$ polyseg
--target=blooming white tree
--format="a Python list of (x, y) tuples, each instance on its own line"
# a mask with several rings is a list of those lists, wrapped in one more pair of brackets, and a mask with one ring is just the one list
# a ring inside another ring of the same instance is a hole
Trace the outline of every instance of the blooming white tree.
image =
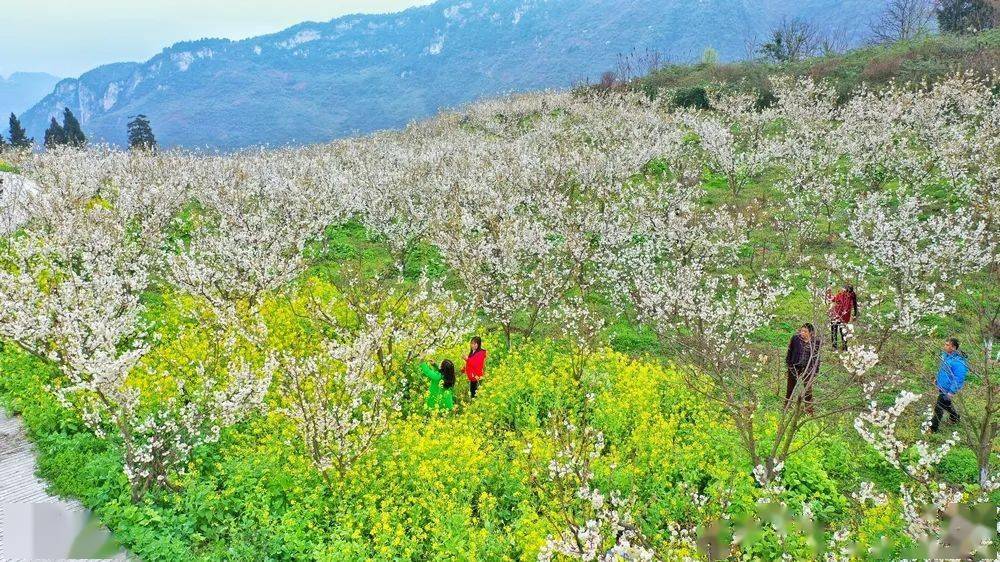
[(347, 181), (356, 194), (350, 203), (352, 211), (369, 231), (385, 240), (394, 259), (394, 265), (401, 270), (405, 267), (408, 256), (420, 243), (429, 241), (436, 230), (445, 227), (450, 200), (454, 205), (461, 195), (460, 184), (476, 174), (475, 165), (484, 157), (479, 154), (488, 146), (475, 135), (449, 129), (447, 136), (432, 125), (414, 125), (402, 134), (379, 134), (345, 143), (337, 149), (343, 159)]
[(551, 306), (562, 299), (575, 273), (575, 268), (565, 260), (566, 255), (560, 252), (560, 245), (541, 224), (515, 213), (487, 218), (481, 222), (471, 218), (463, 221), (461, 233), (442, 242), (445, 257), (453, 264), (467, 289), (472, 306), (483, 313), (486, 318), (501, 325), (508, 348), (516, 331), (530, 336)]
[(1000, 161), (997, 136), (1000, 116), (996, 103), (984, 102), (993, 96), (989, 82), (970, 73), (949, 78), (924, 91), (917, 92), (912, 105), (907, 112), (908, 124), (919, 151), (918, 157), (925, 160), (934, 180), (946, 182), (951, 189), (951, 194), (963, 201), (977, 219), (996, 225), (998, 206), (997, 197), (998, 193), (997, 180), (1000, 175)]
[[(270, 363), (260, 368), (245, 362), (233, 361), (224, 365), (200, 363), (194, 366), (193, 379), (202, 381), (199, 387), (189, 388), (177, 373), (157, 373), (160, 380), (174, 380), (176, 396), (143, 399), (140, 392), (131, 389), (128, 393), (129, 400), (114, 417), (116, 424), (122, 429), (126, 445), (124, 470), (133, 488), (133, 498), (138, 500), (144, 492), (156, 487), (175, 488), (170, 480), (172, 476), (185, 473), (195, 447), (218, 441), (223, 429), (240, 422), (253, 412), (263, 409), (264, 399), (270, 387), (274, 366)], [(218, 372), (219, 368), (226, 368), (229, 372)], [(97, 434), (102, 437), (102, 430), (98, 427)]]
[(176, 397), (162, 398), (143, 393), (135, 381), (146, 371), (142, 362), (152, 347), (144, 314), (143, 293), (149, 290), (154, 251), (147, 245), (157, 236), (136, 236), (142, 216), (126, 215), (131, 208), (113, 198), (97, 196), (87, 185), (68, 183), (51, 188), (44, 184), (33, 199), (32, 218), (22, 231), (7, 238), (0, 278), (0, 333), (61, 370), (52, 389), (63, 405), (75, 409), (94, 433), (103, 438), (112, 428), (122, 441), (124, 468), (136, 500), (152, 487), (170, 487), (170, 477), (184, 469), (195, 446), (217, 439), (221, 428), (237, 422), (261, 404), (270, 379), (243, 365), (234, 371), (203, 376), (205, 387), (195, 400), (183, 400), (183, 384), (178, 381)]
[(332, 203), (324, 197), (325, 191), (293, 175), (271, 172), (267, 160), (226, 161), (208, 167), (199, 178), (204, 183), (196, 185), (194, 196), (200, 207), (191, 219), (179, 219), (190, 232), (164, 253), (167, 280), (180, 290), (203, 298), (223, 325), (237, 325), (248, 320), (254, 324), (243, 333), (252, 336), (259, 325), (254, 318), (265, 297), (289, 283), (305, 270), (307, 263), (304, 254), (308, 244), (316, 240), (328, 225), (337, 223), (346, 213), (336, 200)]
[[(944, 483), (935, 473), (935, 467), (959, 439), (956, 432), (940, 445), (921, 440), (911, 444), (903, 441), (897, 434), (897, 425), (905, 410), (921, 398), (918, 394), (904, 391), (899, 394), (893, 405), (887, 408), (880, 408), (874, 400), (867, 411), (861, 413), (855, 421), (855, 427), (863, 439), (875, 448), (878, 453), (891, 465), (903, 471), (910, 478), (900, 486), (900, 494), (903, 504), (903, 516), (907, 524), (907, 531), (914, 540), (926, 540), (940, 532), (939, 519), (943, 510), (962, 500), (962, 492)], [(928, 410), (923, 427), (929, 427), (932, 412)], [(904, 453), (911, 450), (917, 454), (912, 460), (905, 458)]]
[(309, 319), (320, 324), (334, 341), (348, 334), (350, 338), (371, 339), (372, 351), (382, 382), (394, 387), (402, 382), (407, 372), (416, 360), (428, 357), (439, 351), (464, 341), (475, 326), (474, 320), (460, 312), (464, 307), (444, 285), (443, 280), (433, 280), (425, 272), (415, 282), (378, 276), (370, 276), (360, 267), (344, 267), (334, 282), (336, 292), (321, 292), (308, 296), (304, 313)]
[(723, 178), (734, 200), (740, 201), (747, 188), (764, 174), (780, 154), (780, 146), (767, 131), (775, 117), (770, 110), (757, 110), (757, 96), (749, 92), (713, 93), (710, 103), (714, 111), (700, 110), (686, 110), (679, 112), (679, 120), (696, 135), (700, 161), (712, 172)]
[(569, 352), (570, 362), (574, 378), (578, 381), (582, 381), (591, 358), (598, 351), (607, 322), (603, 315), (585, 302), (581, 296), (575, 294), (556, 307), (552, 314), (556, 335), (565, 342)]
[[(766, 384), (774, 368), (769, 354), (754, 351), (753, 334), (773, 320), (779, 299), (788, 294), (789, 286), (764, 279), (748, 280), (741, 276), (714, 275), (695, 265), (662, 273), (647, 290), (640, 290), (636, 305), (641, 315), (654, 325), (680, 360), (678, 367), (692, 390), (715, 403), (734, 424), (754, 466), (760, 467), (764, 483), (776, 476), (788, 455), (793, 452), (794, 435), (813, 417), (798, 399), (782, 410), (769, 446), (760, 442), (761, 417), (772, 385)], [(794, 390), (794, 397), (802, 396), (806, 391), (801, 382)]]
[(887, 193), (872, 193), (860, 199), (845, 236), (856, 252), (856, 257), (837, 260), (837, 268), (851, 272), (863, 283), (870, 309), (882, 311), (880, 315), (869, 317), (876, 347), (880, 348), (894, 334), (918, 335), (927, 333), (922, 322), (931, 316), (952, 311), (955, 304), (944, 292), (961, 280), (961, 276), (981, 269), (991, 263), (995, 256), (995, 241), (991, 239), (984, 224), (962, 209), (932, 211), (930, 205), (917, 196), (906, 196), (896, 204)]
[[(594, 486), (591, 463), (600, 457), (605, 447), (603, 435), (586, 425), (578, 425), (567, 418), (553, 422), (551, 437), (558, 447), (555, 456), (548, 463), (545, 483), (535, 492), (542, 494), (546, 505), (555, 506), (558, 514), (549, 522), (558, 527), (565, 525), (565, 529), (555, 535), (550, 535), (538, 555), (539, 562), (547, 562), (559, 556), (575, 560), (609, 562), (622, 559), (651, 561), (657, 559), (656, 552), (649, 547), (648, 542), (632, 517), (630, 502), (616, 492), (606, 495)], [(532, 478), (537, 480), (544, 477), (536, 473)]]
[(835, 140), (840, 135), (841, 117), (835, 90), (829, 85), (807, 79), (787, 80), (778, 81), (775, 91), (776, 102), (771, 111), (775, 119), (783, 128), (782, 135), (775, 137), (777, 160), (788, 171), (776, 184), (785, 198), (788, 215), (787, 221), (795, 227), (792, 233), (800, 246), (822, 233), (826, 242), (831, 244), (846, 207), (841, 203), (853, 199), (853, 185), (843, 164), (844, 156), (842, 149)]
[(391, 393), (385, 385), (376, 381), (376, 364), (373, 358), (374, 347), (381, 334), (367, 333), (353, 340), (327, 343), (321, 352), (303, 357), (285, 353), (276, 357), (281, 387), (287, 403), (282, 412), (294, 422), (307, 453), (328, 484), (333, 484), (331, 470), (342, 478), (357, 459), (371, 449), (388, 429), (390, 421), (398, 411), (399, 396)]

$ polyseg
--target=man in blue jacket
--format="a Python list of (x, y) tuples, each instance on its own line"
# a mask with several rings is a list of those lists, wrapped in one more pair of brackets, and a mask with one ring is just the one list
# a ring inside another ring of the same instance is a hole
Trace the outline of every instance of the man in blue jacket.
[(960, 417), (953, 404), (953, 399), (956, 393), (960, 391), (964, 384), (968, 371), (968, 367), (965, 358), (959, 351), (959, 341), (953, 337), (945, 341), (939, 369), (936, 379), (936, 384), (939, 394), (935, 407), (931, 427), (931, 432), (937, 432), (944, 412), (948, 412), (952, 423), (958, 423)]

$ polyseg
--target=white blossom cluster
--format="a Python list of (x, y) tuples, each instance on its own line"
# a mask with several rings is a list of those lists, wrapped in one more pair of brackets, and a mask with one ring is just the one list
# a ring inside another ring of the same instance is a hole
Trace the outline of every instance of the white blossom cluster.
[(388, 428), (389, 421), (399, 405), (399, 396), (392, 394), (374, 379), (375, 363), (372, 352), (378, 334), (372, 334), (345, 344), (329, 343), (321, 354), (299, 357), (286, 353), (277, 357), (277, 367), (284, 393), (289, 403), (282, 412), (293, 420), (312, 460), (325, 477), (329, 478), (327, 471), (335, 470), (342, 476), (348, 471), (356, 459), (368, 450)]
[[(961, 500), (963, 493), (936, 478), (935, 467), (959, 439), (956, 431), (944, 443), (934, 444), (920, 439), (911, 444), (901, 439), (897, 432), (897, 425), (905, 410), (920, 399), (919, 395), (905, 391), (899, 394), (891, 407), (882, 409), (873, 400), (869, 410), (860, 414), (855, 421), (855, 427), (859, 434), (891, 465), (904, 471), (910, 480), (900, 485), (903, 514), (910, 536), (916, 540), (923, 540), (939, 531), (939, 514), (945, 509)], [(870, 486), (861, 490), (862, 498), (879, 500), (879, 496), (873, 495)], [(929, 424), (932, 412), (928, 410), (924, 425), (925, 429)], [(909, 451), (916, 453), (913, 459), (904, 455)]]
[(576, 560), (608, 562), (619, 560), (658, 560), (656, 552), (647, 546), (648, 542), (632, 517), (630, 502), (616, 492), (606, 495), (594, 486), (591, 462), (599, 458), (605, 448), (604, 435), (585, 425), (581, 426), (569, 420), (565, 420), (554, 427), (552, 437), (560, 446), (548, 465), (548, 480), (557, 491), (553, 494), (567, 504), (563, 506), (568, 520), (568, 527), (554, 536), (549, 536), (538, 555), (538, 560), (543, 562), (553, 560), (556, 555)]
[[(641, 539), (627, 510), (628, 504), (614, 492), (607, 499), (600, 491), (583, 487), (578, 492), (578, 499), (589, 502), (595, 514), (594, 518), (587, 520), (584, 524), (567, 530), (557, 537), (549, 537), (539, 553), (538, 558), (540, 562), (550, 561), (557, 554), (576, 560), (606, 562), (621, 560), (631, 560), (648, 561), (657, 560), (654, 551), (635, 543)], [(613, 545), (607, 549), (606, 542), (609, 535), (614, 539)]]
[(855, 380), (864, 381), (864, 376), (878, 363), (879, 359), (878, 354), (873, 347), (865, 345), (854, 345), (840, 355), (840, 359), (844, 368)]
[(945, 284), (954, 284), (963, 275), (986, 267), (996, 259), (996, 237), (989, 234), (984, 223), (965, 210), (932, 213), (928, 204), (916, 196), (906, 197), (896, 205), (884, 193), (873, 193), (860, 200), (846, 235), (862, 257), (862, 261), (846, 260), (841, 262), (845, 269), (852, 270), (861, 279), (879, 279), (888, 286), (881, 292), (870, 285), (866, 287), (873, 302), (888, 300), (893, 305), (881, 316), (879, 324), (902, 333), (918, 335), (923, 332), (921, 322), (929, 316), (950, 313), (955, 306), (944, 294)]
[(877, 505), (884, 505), (888, 500), (886, 495), (875, 490), (875, 484), (867, 481), (861, 483), (858, 490), (852, 495), (853, 499), (860, 504), (864, 505), (870, 503)]
[(85, 423), (100, 437), (113, 427), (122, 440), (124, 467), (137, 497), (153, 486), (167, 485), (169, 476), (185, 467), (194, 446), (218, 437), (219, 428), (240, 421), (244, 414), (260, 405), (270, 379), (251, 376), (243, 369), (213, 374), (193, 398), (161, 400), (140, 394), (133, 381), (149, 371), (141, 363), (154, 345), (144, 315), (143, 293), (152, 289), (161, 261), (168, 215), (180, 199), (162, 184), (125, 186), (110, 183), (109, 177), (129, 169), (146, 178), (159, 172), (156, 164), (141, 158), (135, 163), (113, 153), (96, 169), (76, 152), (56, 152), (35, 171), (39, 188), (27, 201), (34, 216), (6, 240), (5, 267), (0, 269), (0, 333), (59, 368), (67, 379), (58, 381), (52, 389), (63, 405), (76, 409)]
[[(148, 489), (154, 486), (169, 486), (169, 476), (184, 473), (192, 453), (196, 447), (219, 440), (222, 429), (243, 420), (249, 413), (262, 407), (265, 396), (270, 386), (270, 376), (260, 376), (257, 370), (246, 364), (238, 364), (224, 388), (215, 390), (212, 379), (206, 379), (204, 387), (184, 399), (170, 398), (151, 413), (144, 416), (135, 412), (124, 412), (120, 415), (135, 417), (127, 422), (131, 446), (126, 452), (124, 471), (134, 489)], [(265, 368), (269, 373), (275, 368), (272, 363)], [(199, 365), (199, 374), (204, 375), (205, 369)]]

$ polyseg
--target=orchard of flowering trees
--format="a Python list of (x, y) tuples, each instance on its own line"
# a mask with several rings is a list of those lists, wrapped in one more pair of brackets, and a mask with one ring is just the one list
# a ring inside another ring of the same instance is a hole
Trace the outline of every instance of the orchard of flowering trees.
[[(749, 93), (716, 94), (707, 110), (677, 109), (642, 95), (542, 93), (484, 102), (398, 131), (299, 149), (249, 151), (226, 156), (88, 148), (0, 154), (17, 169), (0, 187), (0, 337), (46, 376), (36, 400), (57, 400), (57, 415), (74, 421), (117, 460), (135, 505), (164, 506), (193, 492), (232, 495), (219, 452), (268, 448), (317, 491), (290, 503), (282, 526), (296, 527), (292, 504), (308, 505), (298, 542), (283, 538), (276, 557), (426, 559), (455, 549), (485, 559), (659, 560), (734, 556), (844, 559), (901, 555), (916, 544), (946, 554), (958, 510), (997, 502), (1000, 485), (994, 453), (1000, 424), (1000, 346), (1000, 98), (973, 76), (957, 76), (932, 86), (856, 92), (845, 102), (826, 84), (789, 80), (776, 85), (776, 102), (764, 107)], [(480, 397), (445, 415), (426, 412), (418, 362), (463, 358), (472, 335), (483, 335), (493, 353)], [(955, 399), (963, 419), (936, 436), (927, 432), (940, 344), (948, 335), (960, 338), (970, 366), (969, 382)], [(816, 326), (822, 345), (819, 375), (786, 391), (784, 353), (788, 338), (806, 321)], [(861, 315), (847, 327), (848, 348), (834, 352), (828, 342), (830, 289), (852, 283), (861, 297)], [(843, 450), (862, 451), (883, 470), (876, 483), (838, 464)], [(651, 460), (724, 444), (722, 457), (695, 456), (675, 474)], [(975, 458), (972, 481), (959, 482), (942, 468), (961, 449)], [(645, 335), (646, 346), (623, 356), (622, 332)], [(968, 551), (996, 555), (995, 528)], [(215, 522), (197, 524), (202, 555), (226, 558), (202, 543)], [(252, 513), (248, 505), (230, 507), (234, 522)], [(269, 473), (267, 485), (302, 491)], [(259, 467), (239, 477), (266, 481)], [(809, 481), (804, 466), (823, 474)]]

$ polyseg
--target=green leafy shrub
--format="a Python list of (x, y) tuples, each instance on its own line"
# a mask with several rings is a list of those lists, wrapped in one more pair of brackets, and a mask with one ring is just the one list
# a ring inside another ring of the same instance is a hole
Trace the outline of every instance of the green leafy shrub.
[(974, 484), (978, 482), (978, 462), (975, 453), (971, 450), (967, 448), (953, 448), (945, 456), (938, 465), (938, 469), (943, 477), (948, 481), (957, 484)]
[(707, 91), (704, 87), (695, 86), (693, 87), (681, 88), (675, 91), (671, 98), (671, 103), (676, 107), (706, 110), (711, 108)]

